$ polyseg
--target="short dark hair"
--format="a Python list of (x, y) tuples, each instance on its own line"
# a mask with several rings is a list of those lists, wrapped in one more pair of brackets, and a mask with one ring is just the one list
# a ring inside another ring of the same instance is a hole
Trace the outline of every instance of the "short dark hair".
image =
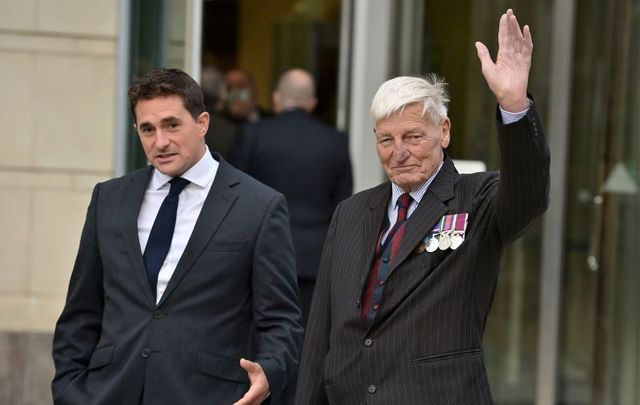
[(205, 111), (202, 91), (199, 85), (193, 78), (183, 71), (175, 68), (158, 68), (152, 70), (137, 78), (129, 89), (128, 94), (131, 112), (135, 122), (136, 120), (135, 107), (140, 100), (150, 100), (155, 98), (176, 95), (182, 98), (185, 107), (196, 121), (201, 113)]

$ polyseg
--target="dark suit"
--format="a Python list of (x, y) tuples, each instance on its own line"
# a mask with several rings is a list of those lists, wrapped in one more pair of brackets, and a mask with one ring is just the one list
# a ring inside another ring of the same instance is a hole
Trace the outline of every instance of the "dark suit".
[[(391, 195), (390, 182), (362, 192), (340, 204), (334, 215), (323, 254), (299, 371), (297, 405), (313, 404), (325, 392), (331, 404), (492, 404), (492, 399), (483, 360), (482, 338), (496, 283), (501, 255), (504, 247), (518, 237), (532, 220), (546, 209), (548, 197), (549, 153), (534, 105), (524, 118), (509, 125), (498, 124), (501, 155), (501, 173), (458, 174), (449, 157), (406, 223), (404, 236), (386, 282), (377, 315), (371, 325), (361, 318), (359, 304)], [(465, 240), (457, 250), (437, 250), (432, 253), (415, 250), (441, 217), (457, 213), (469, 213), (469, 220)]]
[(224, 114), (224, 113), (207, 109), (211, 118), (211, 122), (205, 135), (205, 141), (209, 149), (213, 153), (219, 153), (224, 159), (229, 159), (235, 137), (238, 131), (238, 125)]
[(295, 369), (301, 328), (299, 306), (295, 282), (295, 267), (285, 202), (282, 196), (233, 168), (218, 156), (220, 163), (215, 179), (184, 252), (157, 306), (148, 282), (138, 239), (137, 218), (152, 171), (149, 167), (95, 186), (89, 207), (65, 307), (56, 328), (52, 350), (57, 372), (52, 385), (55, 404), (230, 404), (242, 397), (248, 388), (247, 372), (238, 365), (241, 357), (261, 363), (273, 393), (282, 388)]
[(291, 110), (242, 128), (231, 159), (235, 166), (285, 195), (288, 204), (291, 221), (291, 230), (295, 250), (305, 322), (321, 257), (322, 248), (333, 213), (338, 204), (352, 194), (352, 179), (347, 137), (315, 119), (302, 110)]

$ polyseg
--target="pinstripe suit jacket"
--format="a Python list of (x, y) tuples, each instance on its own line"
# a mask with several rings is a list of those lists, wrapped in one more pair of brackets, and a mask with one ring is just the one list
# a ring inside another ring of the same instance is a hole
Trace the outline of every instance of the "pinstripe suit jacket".
[[(459, 175), (448, 157), (415, 211), (406, 223), (405, 235), (386, 282), (377, 316), (370, 326), (360, 316), (359, 302), (372, 261), (376, 244), (391, 193), (390, 182), (359, 193), (339, 205), (333, 217), (323, 254), (303, 350), (296, 401), (298, 405), (316, 404), (325, 394), (331, 405), (394, 404), (492, 404), (492, 399), (483, 360), (482, 338), (496, 283), (501, 255), (505, 246), (517, 238), (532, 220), (545, 210), (548, 202), (549, 152), (534, 104), (523, 119), (508, 125), (499, 124), (499, 142), (502, 158), (500, 172)], [(417, 253), (416, 248), (442, 215), (468, 212), (469, 220), (465, 242), (456, 250)]]

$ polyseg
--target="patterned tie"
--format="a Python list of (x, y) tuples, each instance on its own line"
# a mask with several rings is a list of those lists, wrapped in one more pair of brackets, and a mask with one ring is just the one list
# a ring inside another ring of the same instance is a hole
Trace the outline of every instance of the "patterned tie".
[(380, 302), (385, 281), (390, 272), (391, 264), (400, 246), (403, 237), (408, 211), (412, 198), (408, 193), (403, 193), (398, 200), (398, 213), (396, 221), (394, 225), (388, 233), (384, 243), (378, 243), (376, 249), (374, 260), (367, 281), (366, 288), (363, 295), (361, 311), (361, 316), (371, 322), (374, 318)]
[(407, 218), (409, 206), (413, 198), (407, 193), (403, 193), (399, 198), (397, 202), (398, 206), (398, 213), (396, 221), (393, 227), (387, 236), (385, 243), (391, 239), (392, 246), (396, 240), (396, 252), (404, 233), (404, 229), (403, 225)]
[(154, 297), (156, 296), (156, 290), (158, 275), (166, 257), (170, 247), (175, 226), (177, 209), (179, 199), (179, 195), (189, 182), (189, 181), (178, 176), (170, 181), (171, 187), (169, 193), (164, 199), (153, 224), (144, 253), (143, 257), (147, 275)]

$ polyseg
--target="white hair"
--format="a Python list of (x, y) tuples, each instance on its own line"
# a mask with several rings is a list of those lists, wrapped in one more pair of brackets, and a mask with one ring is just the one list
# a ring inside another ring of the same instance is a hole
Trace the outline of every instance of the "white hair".
[(417, 103), (421, 103), (423, 107), (422, 116), (425, 118), (427, 113), (432, 122), (438, 123), (447, 116), (447, 106), (449, 99), (446, 82), (435, 74), (428, 74), (423, 77), (407, 76), (400, 76), (389, 80), (383, 83), (376, 93), (372, 101), (370, 113), (374, 123), (395, 113), (402, 112), (406, 106)]

